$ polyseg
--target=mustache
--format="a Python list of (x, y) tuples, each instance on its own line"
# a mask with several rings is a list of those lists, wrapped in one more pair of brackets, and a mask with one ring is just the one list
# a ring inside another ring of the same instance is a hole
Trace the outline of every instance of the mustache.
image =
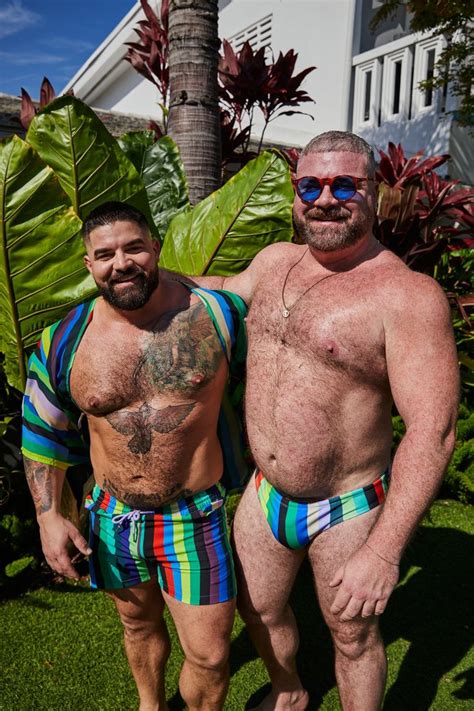
[(306, 212), (306, 216), (316, 220), (320, 219), (333, 220), (345, 218), (351, 213), (343, 208), (335, 206), (331, 206), (327, 208), (314, 207)]
[(111, 277), (108, 281), (109, 284), (113, 284), (133, 278), (136, 276), (144, 277), (144, 273), (142, 269), (137, 269), (131, 268), (133, 269), (128, 269), (124, 271), (118, 272), (116, 277)]

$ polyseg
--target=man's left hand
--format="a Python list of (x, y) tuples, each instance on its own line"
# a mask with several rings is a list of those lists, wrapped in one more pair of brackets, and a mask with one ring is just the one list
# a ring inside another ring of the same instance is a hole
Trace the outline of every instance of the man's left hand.
[(398, 566), (384, 560), (364, 544), (348, 560), (344, 565), (340, 567), (329, 584), (332, 587), (340, 586), (331, 608), (332, 613), (340, 616), (340, 621), (348, 621), (360, 616), (364, 618), (383, 613), (389, 598), (398, 580), (399, 574)]

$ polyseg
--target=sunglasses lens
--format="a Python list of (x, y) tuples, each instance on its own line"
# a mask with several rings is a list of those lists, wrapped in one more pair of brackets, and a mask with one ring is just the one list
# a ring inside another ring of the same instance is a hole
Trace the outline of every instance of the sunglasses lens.
[(302, 201), (310, 203), (313, 202), (319, 198), (321, 194), (321, 186), (320, 182), (316, 179), (311, 177), (304, 177), (297, 182), (297, 190), (298, 194)]
[(357, 191), (357, 187), (353, 179), (349, 176), (338, 176), (333, 182), (331, 188), (332, 193), (335, 198), (339, 200), (347, 200), (353, 197)]

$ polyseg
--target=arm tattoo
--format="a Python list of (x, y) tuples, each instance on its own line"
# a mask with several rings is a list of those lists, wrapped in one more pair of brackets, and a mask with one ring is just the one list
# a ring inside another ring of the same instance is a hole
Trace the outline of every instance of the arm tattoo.
[(37, 515), (47, 512), (51, 509), (53, 497), (53, 480), (47, 465), (25, 459), (24, 465), (27, 481), (34, 503), (36, 509)]
[(108, 491), (113, 496), (120, 501), (138, 510), (144, 511), (150, 509), (156, 509), (165, 504), (181, 497), (187, 497), (192, 495), (193, 491), (188, 488), (183, 488), (181, 482), (177, 482), (166, 489), (160, 494), (156, 493), (146, 494), (121, 492), (105, 477), (103, 485), (104, 490)]
[(134, 454), (144, 454), (150, 451), (152, 440), (152, 430), (164, 434), (170, 433), (178, 427), (187, 417), (194, 408), (196, 403), (183, 404), (157, 409), (153, 408), (145, 402), (137, 411), (124, 410), (107, 415), (106, 418), (110, 425), (118, 432), (123, 435), (132, 436), (128, 443), (129, 450)]

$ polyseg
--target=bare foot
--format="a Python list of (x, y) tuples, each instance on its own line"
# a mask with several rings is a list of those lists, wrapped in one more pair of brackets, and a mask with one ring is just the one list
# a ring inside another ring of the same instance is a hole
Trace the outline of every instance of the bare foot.
[(278, 693), (273, 691), (256, 707), (255, 707), (249, 711), (306, 711), (309, 701), (309, 696), (306, 690), (302, 689), (301, 690), (286, 692), (282, 692)]

